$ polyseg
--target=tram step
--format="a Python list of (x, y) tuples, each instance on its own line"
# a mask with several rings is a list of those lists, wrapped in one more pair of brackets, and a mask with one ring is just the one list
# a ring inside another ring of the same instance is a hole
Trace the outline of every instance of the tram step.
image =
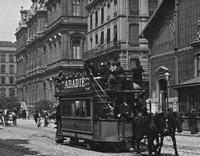
[(100, 100), (96, 102), (99, 104), (105, 104), (109, 102), (106, 100), (102, 100), (104, 101)]
[(109, 113), (108, 115), (108, 113), (104, 115), (109, 116), (113, 116), (113, 115)]
[(100, 109), (105, 110), (110, 110), (110, 108), (108, 107), (103, 107)]

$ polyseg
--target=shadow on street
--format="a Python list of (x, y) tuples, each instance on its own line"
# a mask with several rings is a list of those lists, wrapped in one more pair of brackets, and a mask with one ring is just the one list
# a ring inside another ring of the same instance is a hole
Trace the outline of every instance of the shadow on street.
[(28, 140), (14, 139), (0, 139), (0, 152), (1, 150), (0, 156), (7, 156), (11, 154), (14, 155), (18, 156), (16, 155), (24, 156), (28, 154), (29, 155), (36, 155), (40, 153), (36, 151), (34, 151), (32, 150), (23, 146), (23, 145), (28, 144), (29, 144)]

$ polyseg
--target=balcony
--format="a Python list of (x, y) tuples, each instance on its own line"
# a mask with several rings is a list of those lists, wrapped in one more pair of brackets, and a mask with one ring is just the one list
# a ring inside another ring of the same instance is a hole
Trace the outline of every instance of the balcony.
[(89, 59), (91, 59), (97, 57), (101, 55), (104, 55), (114, 51), (120, 51), (121, 49), (121, 44), (119, 41), (115, 43), (113, 42), (105, 43), (101, 45), (97, 46), (93, 49), (90, 50), (83, 53), (83, 58), (84, 60)]

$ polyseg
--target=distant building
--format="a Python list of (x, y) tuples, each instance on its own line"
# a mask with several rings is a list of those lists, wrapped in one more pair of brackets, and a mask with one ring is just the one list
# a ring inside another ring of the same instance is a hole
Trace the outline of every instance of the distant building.
[(58, 102), (54, 96), (55, 90), (52, 78), (58, 75), (59, 71), (70, 74), (76, 72), (78, 69), (83, 68), (82, 55), (82, 51), (85, 51), (86, 45), (86, 40), (85, 36), (87, 31), (87, 13), (85, 9), (87, 1), (77, 0), (48, 0), (44, 1), (38, 0), (32, 0), (32, 5), (29, 11), (21, 9), (21, 20), (16, 31), (17, 45), (17, 79), (16, 83), (18, 88), (17, 93), (19, 101), (25, 101), (29, 109), (33, 108), (37, 102), (44, 100), (48, 100), (54, 103)]
[(4, 106), (7, 107), (11, 107), (16, 104), (16, 87), (15, 83), (16, 77), (16, 61), (15, 57), (16, 51), (16, 44), (8, 41), (0, 41), (0, 107)]

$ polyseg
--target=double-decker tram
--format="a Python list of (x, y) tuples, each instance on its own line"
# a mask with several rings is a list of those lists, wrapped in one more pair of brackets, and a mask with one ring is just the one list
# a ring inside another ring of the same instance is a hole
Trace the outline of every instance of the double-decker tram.
[(131, 144), (132, 132), (132, 119), (127, 116), (131, 116), (135, 113), (134, 110), (136, 106), (135, 104), (137, 100), (138, 95), (141, 95), (144, 91), (140, 88), (134, 89), (133, 84), (131, 71), (125, 71), (124, 75), (119, 75), (118, 80), (113, 88), (106, 87), (102, 85), (106, 81), (100, 77), (88, 76), (84, 71), (80, 73), (74, 73), (70, 75), (66, 75), (65, 73), (60, 73), (56, 80), (56, 91), (55, 95), (58, 99), (59, 103), (57, 107), (57, 122), (56, 143), (62, 143), (66, 138), (70, 139), (70, 143), (77, 143), (80, 141), (84, 141), (86, 148), (90, 149), (96, 146), (101, 145), (109, 147), (113, 147), (115, 150), (119, 150), (128, 148)]

